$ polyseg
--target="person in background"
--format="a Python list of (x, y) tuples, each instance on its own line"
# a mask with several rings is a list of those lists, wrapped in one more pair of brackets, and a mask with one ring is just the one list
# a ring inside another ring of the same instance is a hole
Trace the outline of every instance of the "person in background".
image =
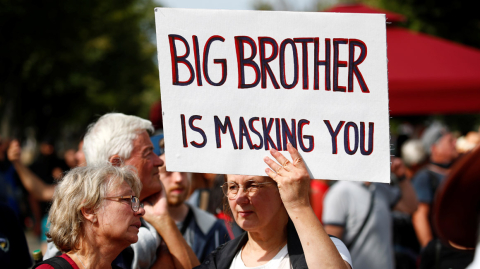
[(438, 238), (432, 221), (435, 216), (433, 211), (434, 203), (434, 199), (438, 189), (442, 185), (452, 166), (459, 155), (456, 149), (456, 139), (445, 127), (438, 123), (434, 123), (426, 129), (422, 137), (422, 141), (430, 157), (430, 162), (427, 166), (416, 174), (412, 180), (417, 195), (420, 202), (418, 210), (413, 214), (412, 221), (417, 237), (422, 248), (420, 256), (420, 268), (425, 269), (432, 268), (431, 258), (442, 254), (442, 263), (451, 264), (457, 264), (453, 269), (462, 268), (460, 264), (467, 264), (472, 260), (473, 254), (456, 250), (441, 242)]
[(459, 137), (457, 140), (456, 147), (459, 154), (464, 154), (469, 152), (476, 148), (480, 143), (480, 135), (479, 133), (474, 131), (470, 131), (464, 136)]
[(455, 245), (455, 252), (470, 255), (471, 258), (460, 261), (453, 261), (444, 259), (449, 253), (442, 252), (438, 255), (432, 256), (427, 259), (422, 260), (421, 268), (456, 269), (460, 268), (475, 269), (480, 268), (480, 179), (480, 149), (477, 148), (464, 156), (455, 164), (445, 182), (438, 190), (438, 194), (435, 199), (433, 211), (435, 212), (433, 221), (438, 235), (445, 245), (449, 246), (452, 250)]
[(11, 142), (9, 138), (0, 137), (0, 198), (0, 202), (6, 203), (15, 213), (19, 217), (25, 213), (21, 211), (22, 205), (24, 208), (29, 206), (25, 201), (24, 197), (28, 194), (21, 188), (19, 180), (16, 174), (13, 166), (8, 159), (7, 153), (9, 145)]
[(323, 213), (323, 222), (327, 233), (344, 240), (352, 256), (353, 268), (358, 269), (394, 269), (394, 257), (392, 236), (392, 220), (391, 211), (395, 210), (411, 214), (415, 211), (417, 204), (415, 193), (409, 180), (404, 177), (405, 168), (399, 158), (392, 158), (392, 172), (400, 179), (397, 186), (393, 186), (383, 183), (340, 181), (331, 186), (325, 197)]
[(402, 160), (405, 165), (406, 169), (405, 176), (410, 179), (427, 164), (427, 155), (422, 142), (418, 139), (409, 139), (403, 144), (401, 148), (402, 156)]
[(412, 220), (418, 240), (422, 248), (425, 248), (429, 242), (436, 237), (434, 231), (431, 221), (431, 209), (433, 200), (437, 189), (443, 181), (453, 163), (458, 156), (456, 148), (456, 139), (446, 128), (436, 121), (424, 131), (421, 140), (429, 157), (429, 163), (425, 168), (421, 170), (411, 179), (417, 196), (420, 203), (417, 210), (413, 215)]
[[(46, 236), (63, 252), (61, 256), (48, 259), (34, 267), (44, 269), (54, 268), (52, 262), (69, 264), (74, 268), (110, 268), (113, 260), (128, 246), (138, 241), (138, 235), (141, 224), (140, 218), (144, 215), (145, 211), (138, 197), (142, 188), (140, 180), (130, 166), (116, 167), (107, 163), (75, 168), (69, 171), (57, 187), (54, 196), (52, 206), (49, 213), (49, 219), (50, 229)], [(119, 267), (113, 265), (114, 269)]]
[[(201, 263), (209, 254), (219, 246), (230, 240), (228, 232), (223, 220), (218, 219), (213, 215), (193, 205), (185, 203), (187, 198), (191, 184), (191, 174), (184, 172), (171, 172), (166, 170), (166, 165), (160, 166), (160, 178), (165, 188), (168, 204), (169, 212), (186, 241), (190, 245)], [(165, 163), (166, 154), (162, 154), (160, 157)]]
[[(405, 269), (416, 268), (418, 257), (420, 253), (420, 247), (412, 222), (412, 214), (394, 210), (392, 211), (393, 223), (393, 240), (395, 255), (395, 269)], [(405, 164), (405, 179), (410, 181), (413, 175), (415, 174), (426, 165), (427, 157), (423, 144), (419, 139), (409, 139), (403, 143), (400, 149), (403, 163)], [(392, 177), (392, 184), (397, 185), (398, 177)]]
[[(41, 248), (43, 254), (47, 248), (47, 243), (45, 234), (48, 230), (47, 223), (47, 214), (46, 214), (49, 203), (52, 199), (55, 187), (55, 179), (57, 180), (61, 178), (63, 174), (63, 171), (69, 169), (62, 161), (55, 156), (55, 152), (52, 141), (51, 143), (49, 139), (41, 143), (40, 150), (41, 154), (37, 160), (29, 167), (25, 166), (21, 161), (21, 150), (19, 142), (17, 139), (10, 142), (7, 153), (8, 159), (12, 163), (19, 178), (25, 188), (29, 193), (34, 215), (35, 215), (38, 219), (42, 212), (44, 215), (41, 220), (40, 228), (41, 230), (40, 234)], [(76, 159), (70, 161), (70, 163), (76, 165), (77, 161)], [(46, 178), (49, 180), (44, 180), (42, 176)], [(41, 205), (40, 209), (37, 205)]]
[[(125, 249), (112, 263), (122, 268), (158, 268), (172, 262), (176, 268), (191, 268), (200, 263), (195, 254), (185, 241), (168, 212), (168, 207), (164, 189), (159, 177), (159, 167), (163, 165), (163, 161), (154, 152), (154, 146), (150, 140), (149, 133), (153, 132), (153, 127), (151, 122), (135, 116), (126, 115), (121, 113), (107, 113), (101, 117), (94, 123), (90, 125), (84, 138), (83, 151), (85, 155), (87, 165), (92, 165), (96, 163), (110, 162), (116, 165), (130, 165), (135, 167), (143, 187), (139, 197), (140, 201), (145, 205), (145, 214), (140, 228), (138, 242)], [(54, 257), (59, 251), (50, 243), (45, 258)]]
[(76, 150), (71, 148), (69, 149), (67, 149), (64, 153), (64, 159), (66, 167), (64, 168), (67, 168), (63, 171), (65, 171), (69, 170), (78, 166), (77, 162), (75, 154), (76, 154)]
[(310, 178), (306, 167), (299, 153), (289, 142), (286, 147), (293, 161), (288, 160), (278, 151), (271, 148), (270, 152), (277, 162), (267, 157), (263, 160), (270, 167), (264, 171), (270, 177), (237, 175), (227, 175), (227, 181), (222, 188), (233, 216), (238, 225), (247, 232), (216, 249), (207, 258), (198, 268), (237, 268), (304, 268), (345, 269), (352, 268), (350, 256), (344, 244), (337, 238), (329, 237), (314, 213), (309, 201)]
[(18, 218), (15, 213), (7, 204), (0, 202), (0, 268), (13, 268), (26, 269), (32, 267), (32, 261), (24, 232)]
[[(41, 142), (39, 149), (40, 153), (34, 161), (28, 168), (42, 181), (47, 185), (53, 185), (55, 181), (62, 177), (65, 165), (63, 161), (58, 157), (54, 145), (54, 140), (50, 137), (44, 137)], [(40, 236), (41, 245), (41, 249), (45, 251), (47, 244), (45, 233), (48, 231), (46, 224), (48, 215), (47, 214), (50, 205), (46, 199), (39, 199), (34, 195), (30, 195), (30, 204), (35, 223), (34, 228), (35, 233)]]
[[(21, 162), (21, 158), (22, 150), (18, 141), (19, 140), (13, 140), (10, 144), (8, 149), (7, 154), (9, 160), (14, 166), (17, 172), (22, 183), (28, 192), (36, 199), (40, 201), (46, 202), (50, 202), (52, 200), (56, 185), (55, 183), (49, 184), (45, 183), (42, 179)], [(79, 149), (74, 153), (75, 159), (75, 163), (80, 166), (84, 166), (86, 164), (82, 150), (83, 140), (79, 144)]]
[(83, 148), (83, 139), (81, 139), (80, 143), (79, 141), (78, 149), (75, 153), (75, 159), (78, 167), (79, 166), (85, 166), (86, 164), (85, 153), (84, 155)]

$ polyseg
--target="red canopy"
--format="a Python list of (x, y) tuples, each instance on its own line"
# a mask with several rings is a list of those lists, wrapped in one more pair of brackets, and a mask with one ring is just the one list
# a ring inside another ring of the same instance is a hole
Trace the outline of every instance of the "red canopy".
[[(391, 115), (447, 114), (458, 113), (480, 113), (480, 50), (442, 39), (419, 33), (395, 26), (387, 26), (387, 46), (390, 106)], [(379, 13), (386, 14), (388, 22), (396, 22), (404, 20), (404, 16), (360, 5), (342, 5), (326, 10), (330, 12), (363, 13)]]

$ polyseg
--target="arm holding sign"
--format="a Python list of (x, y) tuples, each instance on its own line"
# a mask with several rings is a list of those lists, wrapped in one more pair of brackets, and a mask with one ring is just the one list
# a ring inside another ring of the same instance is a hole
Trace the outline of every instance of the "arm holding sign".
[(309, 191), (310, 178), (306, 167), (298, 151), (290, 143), (286, 146), (293, 160), (293, 163), (289, 161), (280, 153), (272, 148), (270, 152), (272, 155), (282, 166), (265, 156), (265, 162), (269, 165), (271, 169), (266, 168), (266, 173), (277, 183), (281, 199), (298, 233), (302, 246), (307, 264), (309, 268), (351, 268), (350, 264), (343, 260), (336, 247), (324, 229), (322, 225), (316, 216), (310, 204), (308, 195)]

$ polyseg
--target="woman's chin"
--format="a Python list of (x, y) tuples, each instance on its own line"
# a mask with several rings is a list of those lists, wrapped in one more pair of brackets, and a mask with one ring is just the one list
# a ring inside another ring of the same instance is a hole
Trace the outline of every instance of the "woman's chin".
[(254, 222), (247, 220), (240, 220), (242, 221), (237, 221), (238, 226), (244, 230), (248, 232), (250, 232), (256, 230), (258, 228), (258, 224), (255, 222)]
[(138, 235), (136, 234), (134, 235), (132, 234), (126, 238), (126, 240), (128, 243), (128, 245), (136, 243), (138, 240)]

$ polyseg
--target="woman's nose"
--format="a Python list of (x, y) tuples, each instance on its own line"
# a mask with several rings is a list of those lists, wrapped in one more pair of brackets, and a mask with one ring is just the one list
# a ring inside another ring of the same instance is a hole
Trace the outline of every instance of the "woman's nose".
[(135, 215), (137, 215), (141, 217), (145, 214), (145, 208), (144, 210), (143, 206), (140, 206), (138, 210), (135, 212), (134, 211)]
[(239, 204), (248, 202), (249, 198), (248, 200), (249, 195), (248, 197), (249, 191), (242, 187), (240, 187), (238, 191), (237, 196), (235, 198)]

